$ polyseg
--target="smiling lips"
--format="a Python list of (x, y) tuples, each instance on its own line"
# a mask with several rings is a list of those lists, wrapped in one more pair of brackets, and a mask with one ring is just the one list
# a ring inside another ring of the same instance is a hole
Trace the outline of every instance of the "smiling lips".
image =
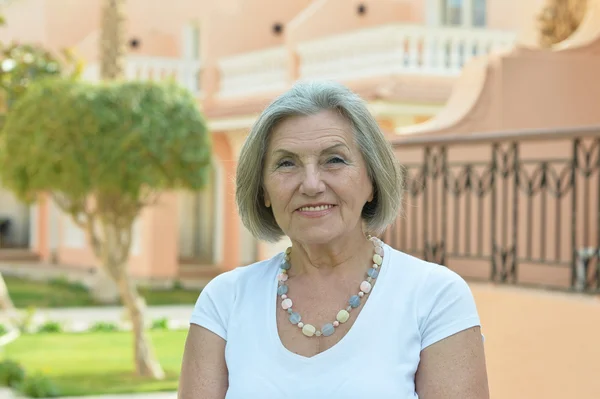
[(331, 208), (335, 205), (329, 204), (323, 204), (325, 205), (306, 206), (299, 208), (298, 211), (303, 212), (310, 212), (323, 211)]

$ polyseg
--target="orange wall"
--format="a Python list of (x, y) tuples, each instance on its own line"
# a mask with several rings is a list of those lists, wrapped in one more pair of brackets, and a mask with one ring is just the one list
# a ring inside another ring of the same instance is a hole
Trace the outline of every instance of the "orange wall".
[[(288, 40), (293, 43), (317, 38), (356, 29), (364, 28), (389, 23), (399, 22), (412, 23), (416, 22), (412, 14), (412, 5), (407, 2), (391, 0), (366, 1), (350, 0), (321, 0), (314, 2), (313, 6), (308, 8), (294, 20), (288, 33)], [(367, 11), (361, 15), (357, 11), (358, 4), (363, 4)]]
[(22, 43), (28, 42), (39, 43), (47, 46), (48, 39), (46, 35), (46, 23), (45, 18), (46, 0), (21, 0), (23, 1), (13, 3), (10, 7), (6, 7), (2, 9), (2, 13), (6, 20), (6, 25), (0, 28), (0, 41), (5, 42), (16, 40)]
[(45, 11), (46, 19), (45, 23), (46, 35), (52, 48), (60, 48), (66, 46), (72, 46), (83, 40), (91, 32), (99, 28), (99, 13), (101, 0), (54, 0), (50, 2), (47, 0), (45, 6)]
[(537, 24), (536, 20), (544, 1), (538, 0), (492, 0), (487, 2), (487, 27), (491, 29), (507, 29), (514, 30), (520, 34), (533, 35), (537, 30)]
[[(203, 55), (208, 59), (216, 59), (230, 55), (279, 45), (283, 45), (287, 25), (299, 12), (312, 2), (308, 0), (280, 1), (269, 0), (223, 0), (211, 2), (210, 18), (207, 18), (203, 27), (203, 35), (210, 40), (203, 42), (205, 46)], [(275, 35), (271, 29), (275, 23), (280, 23), (285, 26), (283, 34)]]
[[(53, 51), (67, 47), (79, 47), (77, 52), (87, 61), (96, 59), (100, 24), (101, 0), (20, 0), (3, 9), (8, 24), (0, 29), (0, 41), (9, 41), (16, 38), (21, 42), (29, 42), (40, 43)], [(176, 0), (169, 0), (167, 11), (163, 0), (129, 0), (126, 3), (127, 27), (126, 39), (137, 38), (141, 40), (141, 47), (134, 53), (145, 55), (177, 56), (181, 54), (181, 39), (184, 25), (193, 21), (201, 21), (207, 14), (205, 7), (206, 1)]]
[[(127, 39), (135, 37), (141, 39), (141, 46), (135, 54), (174, 56), (181, 54), (181, 40), (183, 25), (195, 21), (201, 26), (201, 46), (202, 58), (210, 64), (218, 59), (226, 56), (284, 44), (286, 40), (293, 42), (306, 40), (355, 29), (396, 22), (419, 24), (426, 22), (438, 0), (298, 0), (290, 1), (259, 0), (168, 0), (127, 0), (126, 13), (128, 18)], [(95, 59), (97, 55), (97, 31), (100, 25), (100, 0), (20, 0), (3, 9), (9, 25), (0, 29), (0, 41), (16, 38), (24, 42), (39, 42), (53, 49), (76, 46), (91, 35), (91, 43), (83, 43), (81, 50), (86, 59)], [(488, 0), (488, 27), (495, 29), (523, 30), (523, 25), (529, 25), (540, 6), (540, 0)], [(276, 36), (272, 31), (273, 23), (283, 23), (284, 33)], [(366, 13), (358, 16), (357, 5), (363, 3), (366, 7)]]

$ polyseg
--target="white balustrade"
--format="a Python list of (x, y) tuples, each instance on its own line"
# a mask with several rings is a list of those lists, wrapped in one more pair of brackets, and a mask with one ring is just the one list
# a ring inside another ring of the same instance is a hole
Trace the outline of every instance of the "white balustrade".
[(388, 75), (407, 74), (438, 75), (454, 76), (459, 74), (464, 64), (472, 57), (487, 54), (492, 51), (510, 48), (516, 40), (516, 33), (477, 28), (437, 27), (402, 25), (389, 25), (370, 29), (365, 29), (299, 44), (297, 50), (300, 61), (300, 79), (323, 79), (350, 80)]
[(196, 95), (200, 92), (200, 77), (201, 65), (200, 61), (157, 57), (149, 57), (131, 56), (127, 58), (126, 71), (126, 78), (133, 80), (153, 80), (157, 81), (169, 79), (173, 79)]
[(229, 97), (251, 95), (262, 93), (275, 92), (284, 89), (289, 86), (288, 57), (286, 48), (282, 46), (228, 57), (221, 59), (218, 63), (220, 75), (220, 84), (219, 97)]
[[(126, 60), (125, 67), (125, 78), (132, 80), (149, 80), (160, 81), (168, 79), (173, 79), (181, 85), (195, 94), (200, 94), (200, 83), (201, 61), (159, 57), (128, 56)], [(82, 75), (84, 79), (95, 81), (99, 79), (99, 65), (96, 63), (88, 66), (84, 71)]]

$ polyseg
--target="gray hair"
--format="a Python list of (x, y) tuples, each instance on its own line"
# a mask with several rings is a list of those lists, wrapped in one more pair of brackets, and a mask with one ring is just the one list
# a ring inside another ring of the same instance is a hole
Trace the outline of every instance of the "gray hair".
[(374, 235), (381, 234), (388, 226), (394, 222), (400, 211), (403, 191), (403, 171), (390, 145), (381, 131), (377, 122), (368, 110), (364, 101), (357, 95), (341, 84), (330, 82), (300, 82), (272, 102), (261, 114), (253, 126), (241, 150), (236, 176), (236, 200), (241, 220), (249, 231), (258, 239), (275, 243), (285, 235), (276, 221), (271, 208), (264, 206), (263, 175), (265, 159), (271, 133), (278, 124), (286, 118), (299, 115), (313, 115), (326, 110), (335, 109), (351, 123), (356, 143), (360, 150), (365, 161), (368, 175), (373, 185), (373, 201), (366, 203), (362, 211), (362, 216), (367, 232)]

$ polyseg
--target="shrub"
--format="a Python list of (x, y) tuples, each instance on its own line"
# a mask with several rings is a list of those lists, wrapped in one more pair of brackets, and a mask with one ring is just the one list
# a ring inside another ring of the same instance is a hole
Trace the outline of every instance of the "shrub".
[(89, 329), (90, 332), (111, 332), (118, 331), (118, 327), (115, 323), (105, 322), (96, 322), (96, 323), (92, 325)]
[(56, 385), (47, 377), (40, 374), (37, 374), (29, 377), (26, 377), (19, 389), (21, 393), (29, 397), (36, 398), (48, 398), (57, 397), (61, 395)]
[(37, 331), (40, 333), (59, 333), (63, 331), (62, 325), (58, 322), (52, 321), (48, 321), (40, 326)]
[(152, 330), (167, 330), (168, 328), (168, 319), (166, 318), (161, 318), (153, 320), (151, 327)]
[(14, 388), (20, 385), (23, 381), (25, 377), (25, 372), (22, 366), (16, 362), (11, 360), (5, 360), (0, 363), (0, 385), (3, 386), (13, 387)]
[(81, 282), (74, 282), (70, 281), (65, 277), (60, 277), (49, 280), (49, 284), (57, 287), (66, 288), (74, 291), (83, 292), (89, 292), (89, 289)]
[(26, 333), (31, 331), (36, 310), (35, 307), (30, 306), (26, 309), (25, 313), (22, 317), (18, 316), (13, 320), (14, 324), (22, 333)]
[(184, 289), (184, 285), (183, 284), (180, 280), (176, 280), (174, 283), (172, 288), (175, 290), (182, 290)]

